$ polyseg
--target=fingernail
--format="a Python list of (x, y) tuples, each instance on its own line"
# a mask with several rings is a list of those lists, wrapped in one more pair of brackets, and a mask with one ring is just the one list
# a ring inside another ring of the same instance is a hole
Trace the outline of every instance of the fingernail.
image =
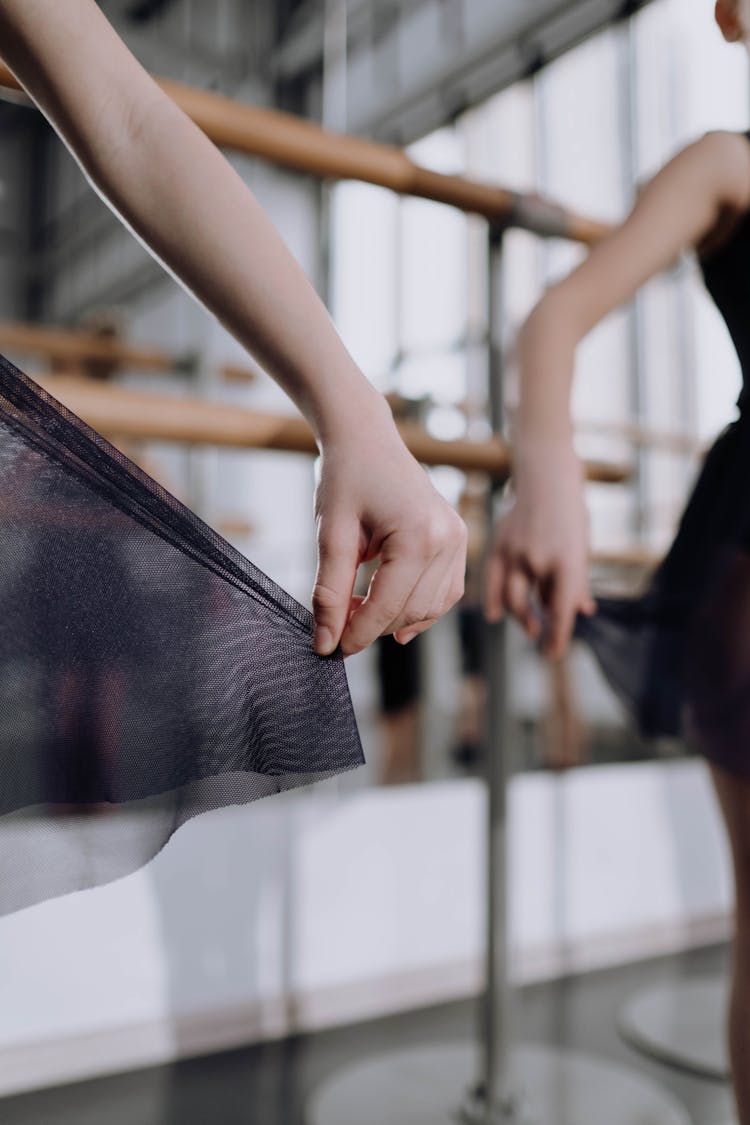
[(418, 634), (415, 632), (408, 632), (396, 638), (399, 644), (405, 645), (409, 643)]
[(314, 635), (314, 647), (316, 652), (320, 655), (329, 655), (335, 650), (336, 644), (333, 634), (329, 628), (323, 626), (316, 628)]

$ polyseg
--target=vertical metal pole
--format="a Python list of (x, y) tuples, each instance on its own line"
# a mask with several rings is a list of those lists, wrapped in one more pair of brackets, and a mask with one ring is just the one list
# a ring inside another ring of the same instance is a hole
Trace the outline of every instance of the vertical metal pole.
[[(486, 737), (487, 786), (488, 793), (487, 852), (486, 986), (483, 1007), (483, 1054), (484, 1096), (489, 1114), (507, 1089), (507, 1076), (509, 1029), (509, 948), (507, 897), (507, 786), (509, 767), (508, 745), (505, 736), (507, 723), (506, 624), (487, 626), (486, 662), (487, 690)], [(502, 299), (502, 232), (490, 228), (488, 242), (488, 403), (493, 434), (501, 433), (504, 420), (503, 406), (501, 317)], [(487, 514), (488, 530), (491, 534), (494, 511), (495, 485), (488, 492)]]
[(327, 128), (342, 132), (346, 130), (348, 115), (347, 107), (348, 77), (347, 71), (348, 59), (348, 9), (346, 0), (326, 0), (324, 11), (323, 50), (323, 92), (322, 123)]
[[(485, 990), (480, 1009), (479, 1035), (481, 1048), (479, 1081), (464, 1106), (463, 1119), (472, 1125), (498, 1125), (502, 1122), (518, 1121), (516, 1099), (511, 1089), (510, 1076), (511, 1004), (512, 994), (509, 977), (509, 963), (507, 819), (507, 789), (510, 772), (507, 667), (507, 625), (503, 623), (486, 627), (485, 672), (487, 682), (486, 737), (487, 795), (487, 898)], [(487, 257), (488, 351), (488, 406), (493, 433), (501, 434), (503, 426), (502, 258), (503, 231), (489, 228)], [(487, 512), (488, 543), (494, 520), (495, 496), (499, 486), (495, 484), (488, 489)]]
[[(624, 23), (618, 40), (620, 105), (620, 148), (624, 178), (623, 189), (627, 199), (638, 176), (639, 129), (637, 95), (638, 91), (636, 31), (632, 19)], [(637, 425), (645, 424), (647, 411), (647, 359), (644, 336), (644, 295), (639, 291), (633, 298), (627, 314), (628, 346), (628, 376), (631, 415)], [(648, 451), (641, 443), (632, 450), (634, 465), (633, 483), (635, 504), (632, 521), (632, 528), (636, 542), (645, 542), (649, 533)]]

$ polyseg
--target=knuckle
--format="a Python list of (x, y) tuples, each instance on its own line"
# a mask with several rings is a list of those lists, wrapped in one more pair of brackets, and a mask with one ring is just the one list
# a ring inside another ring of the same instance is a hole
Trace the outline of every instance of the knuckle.
[(440, 535), (439, 524), (433, 520), (427, 520), (416, 526), (413, 540), (415, 548), (419, 555), (425, 557), (430, 556), (436, 552), (439, 547), (440, 541)]
[(319, 581), (317, 581), (313, 589), (312, 596), (312, 603), (314, 610), (319, 611), (330, 610), (336, 608), (340, 599), (336, 591), (331, 587)]
[(425, 611), (418, 608), (408, 609), (401, 615), (399, 628), (417, 625), (427, 619)]
[(467, 537), (467, 531), (464, 523), (456, 513), (449, 509), (445, 512), (427, 519), (418, 524), (414, 530), (414, 543), (421, 554), (432, 556), (447, 548), (455, 549), (466, 543)]
[(400, 605), (396, 602), (390, 599), (383, 601), (379, 601), (376, 596), (369, 604), (369, 611), (367, 618), (378, 633), (381, 632), (389, 625), (399, 617)]

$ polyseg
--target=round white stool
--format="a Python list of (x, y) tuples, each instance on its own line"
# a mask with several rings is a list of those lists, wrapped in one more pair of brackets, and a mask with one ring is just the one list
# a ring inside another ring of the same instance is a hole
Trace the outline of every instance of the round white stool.
[(653, 1081), (623, 1067), (576, 1052), (523, 1046), (510, 1054), (510, 1097), (489, 1116), (483, 1108), (461, 1100), (475, 1081), (479, 1060), (477, 1047), (458, 1043), (439, 1046), (423, 1046), (382, 1053), (343, 1069), (321, 1085), (308, 1102), (304, 1125), (427, 1125), (595, 1125), (689, 1125), (690, 1118), (684, 1108)]
[(665, 983), (636, 994), (621, 1012), (618, 1022), (620, 1033), (629, 1044), (641, 1052), (666, 1064), (679, 1067), (699, 1076), (720, 1081), (729, 1081), (730, 1073), (725, 1030), (728, 995), (727, 981), (722, 977), (708, 976)]

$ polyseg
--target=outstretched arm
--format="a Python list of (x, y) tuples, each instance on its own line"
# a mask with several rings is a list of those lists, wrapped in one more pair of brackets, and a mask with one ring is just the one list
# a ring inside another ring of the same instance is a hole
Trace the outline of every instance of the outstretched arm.
[(711, 133), (683, 150), (646, 185), (626, 221), (592, 250), (586, 260), (565, 279), (551, 288), (531, 313), (519, 335), (520, 395), (514, 438), (515, 505), (498, 530), (487, 579), (487, 609), (491, 618), (498, 619), (505, 608), (515, 615), (533, 637), (539, 634), (541, 625), (529, 601), (535, 595), (548, 616), (548, 652), (559, 656), (568, 642), (576, 611), (593, 611), (587, 580), (587, 526), (581, 466), (573, 451), (570, 399), (576, 346), (602, 318), (632, 296), (640, 285), (672, 263), (682, 251), (697, 245), (726, 217), (750, 207), (750, 145), (744, 137), (729, 133)]
[[(382, 632), (399, 631), (400, 639), (424, 628), (457, 600), (462, 587), (464, 527), (402, 445), (386, 404), (350, 358), (315, 292), (248, 189), (217, 149), (159, 88), (125, 46), (92, 0), (0, 0), (0, 53), (57, 130), (99, 193), (164, 265), (267, 367), (308, 418), (320, 443), (323, 459), (317, 511), (320, 563), (313, 598), (318, 652), (331, 652), (341, 638), (345, 652), (359, 651)], [(350, 615), (350, 597), (358, 562), (378, 556), (382, 561), (368, 599)]]

